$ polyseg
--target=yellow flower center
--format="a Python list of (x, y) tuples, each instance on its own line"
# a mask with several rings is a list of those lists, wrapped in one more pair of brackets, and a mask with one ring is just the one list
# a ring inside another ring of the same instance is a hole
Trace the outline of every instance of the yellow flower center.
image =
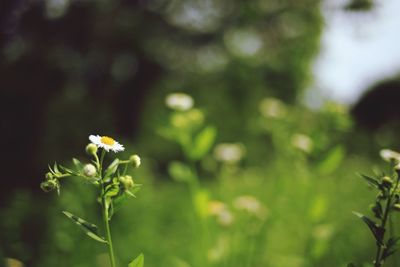
[(112, 138), (107, 136), (102, 136), (100, 141), (102, 142), (100, 143), (104, 143), (103, 144), (112, 146), (115, 142), (116, 141)]

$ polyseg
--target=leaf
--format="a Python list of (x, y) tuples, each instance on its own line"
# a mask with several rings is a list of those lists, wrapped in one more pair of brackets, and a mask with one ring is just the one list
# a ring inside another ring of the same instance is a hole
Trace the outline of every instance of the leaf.
[(55, 161), (53, 168), (54, 172), (56, 173), (60, 173), (58, 169), (57, 163)]
[(216, 128), (211, 126), (209, 126), (205, 128), (199, 133), (198, 133), (193, 142), (193, 144), (189, 155), (192, 160), (198, 160), (208, 153), (214, 143), (217, 133)]
[(105, 177), (108, 177), (114, 174), (116, 171), (118, 167), (119, 163), (119, 159), (117, 157), (107, 168), (105, 172)]
[(104, 238), (104, 237), (99, 236), (98, 231), (98, 229), (96, 225), (89, 223), (81, 218), (78, 217), (69, 212), (65, 211), (63, 211), (64, 215), (65, 215), (81, 228), (87, 235), (93, 239), (102, 243), (107, 243), (107, 242)]
[(387, 242), (382, 254), (382, 258), (383, 260), (387, 258), (397, 251), (397, 243), (400, 239), (399, 237), (395, 238), (391, 237)]
[(349, 267), (356, 267), (355, 264), (351, 263), (350, 263), (346, 266)]
[(375, 238), (377, 242), (381, 245), (383, 245), (383, 237), (385, 230), (385, 229), (379, 226), (373, 221), (367, 217), (362, 214), (357, 212), (353, 212), (353, 214), (362, 219), (367, 225), (371, 231)]
[(82, 169), (83, 168), (83, 164), (77, 159), (76, 158), (72, 158), (72, 161), (75, 167), (79, 169)]
[(327, 154), (318, 165), (318, 169), (320, 173), (325, 174), (329, 174), (336, 170), (342, 162), (345, 156), (345, 150), (343, 146), (342, 145), (338, 145), (329, 151)]
[(363, 174), (360, 174), (360, 176), (366, 180), (368, 184), (372, 186), (373, 187), (380, 189), (381, 187), (380, 182), (375, 178), (373, 178)]
[(65, 172), (72, 175), (78, 176), (81, 175), (77, 172), (73, 170), (68, 168), (61, 165), (58, 167)]
[(142, 252), (141, 254), (132, 261), (129, 263), (128, 267), (143, 267), (144, 265), (144, 256)]
[(181, 162), (175, 161), (173, 161), (168, 167), (168, 172), (171, 177), (176, 181), (181, 182), (186, 182), (192, 179), (193, 178), (193, 174), (189, 166)]

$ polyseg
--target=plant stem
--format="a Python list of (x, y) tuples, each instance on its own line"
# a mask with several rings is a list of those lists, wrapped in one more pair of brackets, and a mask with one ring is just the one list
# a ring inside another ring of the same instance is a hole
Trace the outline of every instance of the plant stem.
[(110, 259), (111, 267), (116, 267), (113, 246), (110, 229), (108, 215), (108, 208), (107, 201), (105, 195), (105, 185), (104, 183), (102, 171), (103, 167), (103, 163), (106, 151), (103, 148), (101, 155), (99, 163), (99, 172), (101, 179), (100, 178), (101, 187), (102, 195), (101, 193), (102, 207), (102, 214), (106, 235), (106, 239), (108, 247), (109, 255)]
[(106, 201), (105, 197), (102, 197), (102, 208), (103, 206), (102, 212), (105, 230), (106, 232), (106, 238), (108, 246), (109, 254), (111, 265), (112, 267), (116, 267), (115, 260), (114, 252), (113, 247), (112, 241), (111, 234), (108, 217), (108, 208), (106, 205)]

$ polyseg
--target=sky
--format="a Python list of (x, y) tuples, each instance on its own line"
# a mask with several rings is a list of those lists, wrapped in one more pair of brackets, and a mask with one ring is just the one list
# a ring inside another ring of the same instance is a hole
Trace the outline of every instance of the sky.
[(375, 8), (368, 12), (353, 12), (345, 11), (342, 7), (350, 0), (325, 0), (323, 7), (323, 12), (325, 19), (325, 28), (322, 36), (320, 53), (313, 66), (315, 84), (306, 97), (311, 102), (315, 96), (331, 99), (346, 104), (353, 104), (367, 88), (382, 79), (392, 77), (400, 72), (400, 0), (375, 0)]

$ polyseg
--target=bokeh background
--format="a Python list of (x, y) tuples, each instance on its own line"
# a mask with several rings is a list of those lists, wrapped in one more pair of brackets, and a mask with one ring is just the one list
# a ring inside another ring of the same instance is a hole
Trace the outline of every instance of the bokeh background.
[(235, 164), (220, 162), (212, 150), (196, 163), (201, 183), (212, 198), (230, 205), (241, 195), (251, 196), (261, 203), (266, 215), (261, 219), (237, 213), (236, 224), (221, 226), (210, 217), (207, 221), (213, 234), (207, 248), (207, 266), (342, 266), (351, 261), (363, 263), (370, 260), (375, 245), (368, 231), (351, 213), (354, 209), (366, 212), (374, 196), (357, 176), (356, 172), (372, 173), (373, 168), (385, 167), (378, 153), (381, 148), (399, 149), (400, 85), (398, 77), (400, 62), (396, 48), (399, 44), (393, 25), (399, 25), (395, 1), (351, 0), (345, 1), (297, 0), (259, 0), (245, 1), (211, 0), (5, 0), (0, 2), (0, 58), (1, 126), (0, 257), (17, 259), (26, 266), (108, 266), (105, 248), (88, 239), (63, 217), (61, 210), (70, 210), (94, 222), (100, 222), (95, 193), (88, 185), (72, 179), (63, 184), (60, 198), (54, 193), (45, 194), (39, 187), (49, 163), (62, 162), (68, 165), (72, 157), (85, 158), (84, 148), (90, 134), (111, 135), (128, 148), (122, 156), (138, 153), (144, 164), (133, 175), (144, 188), (114, 218), (112, 228), (121, 266), (126, 266), (132, 256), (144, 251), (147, 266), (206, 266), (199, 251), (197, 225), (185, 184), (174, 181), (168, 171), (171, 162), (185, 159), (178, 145), (160, 135), (159, 129), (167, 124), (171, 111), (165, 105), (165, 96), (174, 91), (190, 94), (204, 115), (204, 124), (214, 126), (217, 131), (216, 143), (239, 143), (245, 152)]

